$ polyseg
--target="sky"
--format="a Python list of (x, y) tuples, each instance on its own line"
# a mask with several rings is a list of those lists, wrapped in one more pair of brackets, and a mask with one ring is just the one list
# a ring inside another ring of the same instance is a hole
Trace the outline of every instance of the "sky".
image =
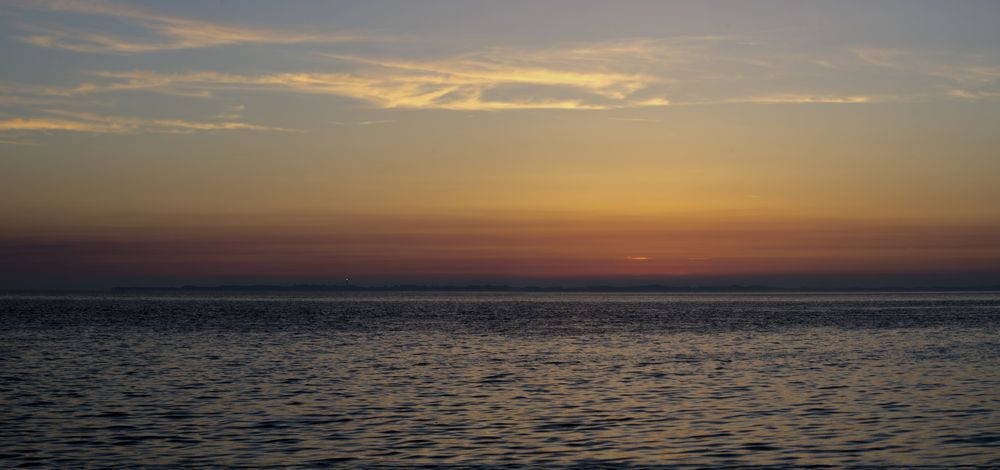
[(1000, 1), (862, 1), (184, 1), (165, 2), (0, 0), (0, 225), (0, 289), (251, 283), (342, 283), (347, 276), (357, 285), (468, 283), (531, 285), (758, 283), (779, 286), (1000, 285), (1000, 27)]

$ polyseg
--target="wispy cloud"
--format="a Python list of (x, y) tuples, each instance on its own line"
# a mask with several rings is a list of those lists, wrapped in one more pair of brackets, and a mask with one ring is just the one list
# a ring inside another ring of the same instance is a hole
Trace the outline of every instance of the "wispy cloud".
[(160, 131), (175, 131), (182, 132), (205, 131), (230, 130), (268, 131), (275, 132), (299, 132), (298, 130), (267, 126), (238, 122), (203, 122), (179, 120), (152, 120), (143, 122), (145, 129), (155, 132)]
[(261, 28), (225, 25), (212, 22), (157, 13), (142, 8), (98, 0), (32, 0), (7, 2), (7, 5), (65, 13), (106, 16), (142, 28), (152, 37), (142, 38), (125, 37), (104, 32), (89, 32), (69, 28), (32, 26), (27, 28), (28, 33), (20, 37), (21, 41), (41, 47), (56, 48), (91, 53), (131, 54), (170, 50), (189, 49), (245, 44), (333, 43), (375, 38), (349, 33), (310, 33), (292, 32)]
[[(702, 36), (654, 39), (639, 38), (542, 48), (489, 48), (460, 54), (416, 59), (379, 55), (313, 53), (330, 61), (318, 70), (244, 72), (127, 70), (90, 72), (91, 79), (71, 86), (19, 85), (18, 92), (44, 97), (73, 99), (93, 94), (139, 91), (206, 99), (222, 93), (276, 92), (327, 95), (356, 100), (378, 109), (432, 109), (476, 111), (541, 109), (572, 110), (607, 110), (649, 107), (744, 104), (765, 105), (835, 105), (917, 101), (929, 99), (983, 100), (997, 96), (1000, 71), (988, 58), (945, 59), (892, 49), (838, 49), (827, 56), (803, 55), (786, 46), (720, 36)], [(99, 13), (169, 25), (200, 21), (182, 19), (152, 20), (161, 16), (104, 2), (63, 3), (50, 0), (40, 2), (46, 8), (83, 12), (94, 6)], [(243, 110), (236, 107), (216, 114), (216, 119), (238, 120)], [(899, 85), (886, 86), (886, 73), (900, 75)], [(287, 40), (302, 41), (306, 35), (291, 35)], [(218, 37), (245, 37), (235, 33)]]
[(979, 57), (966, 54), (931, 54), (925, 53), (919, 54), (908, 50), (896, 49), (862, 48), (854, 51), (861, 60), (869, 64), (886, 68), (909, 71), (942, 78), (965, 84), (982, 84), (1000, 81), (1000, 65), (983, 57)]
[(67, 87), (36, 87), (37, 93), (53, 96), (72, 96), (134, 90), (141, 90), (184, 96), (206, 97), (218, 90), (261, 90), (333, 95), (360, 100), (379, 108), (478, 110), (543, 109), (582, 109), (591, 110), (670, 105), (670, 99), (649, 91), (650, 86), (663, 81), (659, 77), (639, 70), (628, 62), (653, 54), (646, 40), (632, 43), (618, 42), (573, 48), (556, 49), (531, 52), (495, 49), (487, 52), (420, 61), (337, 55), (325, 56), (349, 67), (348, 72), (289, 72), (254, 74), (234, 74), (211, 71), (199, 72), (167, 73), (145, 70), (123, 71), (100, 71), (92, 74), (100, 80)]
[(245, 105), (240, 105), (232, 106), (225, 112), (216, 115), (217, 118), (231, 120), (240, 119), (244, 110), (245, 110)]
[(934, 78), (941, 82), (940, 88), (945, 89), (946, 96), (968, 100), (982, 100), (1000, 97), (1000, 65), (996, 56), (986, 57), (981, 54), (951, 53), (918, 53), (910, 50), (886, 48), (861, 48), (853, 50), (859, 60), (869, 65), (910, 75)]
[[(509, 70), (512, 81), (505, 81), (497, 76), (472, 77), (445, 73), (401, 74), (387, 73), (284, 73), (258, 75), (246, 75), (206, 72), (167, 74), (150, 71), (98, 72), (97, 76), (110, 80), (103, 83), (86, 83), (69, 88), (46, 87), (38, 91), (44, 95), (71, 96), (130, 90), (143, 90), (185, 96), (209, 96), (214, 90), (262, 90), (334, 95), (361, 100), (380, 108), (450, 109), (459, 110), (548, 109), (609, 109), (613, 108), (666, 105), (670, 102), (662, 98), (629, 100), (627, 94), (620, 99), (612, 98), (604, 91), (622, 81), (633, 81), (633, 77), (623, 76), (616, 78), (605, 74), (601, 77), (588, 77), (587, 73), (567, 72), (560, 77), (560, 71), (536, 72), (542, 77), (536, 84), (527, 76), (517, 76), (517, 71)], [(548, 86), (581, 93), (579, 97), (558, 99), (541, 96), (534, 90), (520, 90), (512, 96), (488, 97), (489, 93), (511, 84), (526, 86)]]
[(771, 94), (769, 95), (763, 95), (729, 99), (725, 100), (726, 103), (769, 104), (859, 104), (876, 102), (882, 99), (873, 96), (853, 95), (842, 95), (844, 96), (830, 95), (792, 94)]
[(611, 117), (607, 119), (618, 121), (635, 122), (644, 122), (649, 123), (660, 122), (659, 120), (655, 119), (642, 118), (620, 117)]
[(171, 119), (146, 119), (131, 117), (113, 116), (57, 109), (43, 110), (44, 115), (32, 117), (18, 117), (0, 120), (0, 132), (37, 131), (107, 134), (138, 132), (161, 132), (188, 133), (202, 131), (227, 131), (236, 130), (282, 132), (298, 132), (297, 130), (266, 126), (241, 122), (226, 121), (218, 122), (206, 122)]
[(621, 99), (646, 86), (656, 79), (650, 76), (603, 71), (597, 68), (581, 69), (570, 67), (560, 68), (523, 60), (516, 62), (510, 61), (508, 55), (498, 57), (462, 57), (423, 62), (372, 59), (354, 56), (336, 55), (326, 55), (331, 58), (358, 62), (390, 71), (384, 74), (459, 87), (491, 87), (503, 84), (563, 86), (588, 90), (596, 94), (614, 99)]
[(4, 93), (0, 95), (0, 107), (37, 106), (51, 106), (68, 101), (63, 97), (51, 95), (45, 91), (43, 87), (33, 86), (28, 86), (6, 82), (0, 82), (0, 88)]
[(10, 145), (33, 146), (37, 146), (41, 144), (33, 141), (23, 140), (18, 140), (0, 139), (0, 145)]
[[(602, 110), (679, 105), (772, 104), (861, 104), (882, 101), (900, 101), (881, 94), (822, 90), (790, 92), (786, 89), (795, 86), (797, 73), (809, 77), (809, 66), (827, 75), (832, 64), (762, 49), (761, 45), (719, 36), (657, 39), (627, 39), (588, 44), (535, 49), (494, 48), (452, 56), (423, 59), (406, 59), (340, 54), (317, 54), (333, 61), (339, 72), (308, 71), (242, 74), (207, 71), (165, 73), (149, 70), (92, 72), (96, 80), (66, 87), (37, 87), (39, 94), (54, 96), (75, 96), (136, 90), (192, 97), (210, 97), (218, 91), (249, 92), (254, 91), (287, 92), (338, 96), (358, 100), (380, 109), (436, 109), (486, 111), (535, 109)], [(892, 52), (871, 52), (864, 56), (864, 65), (883, 67), (895, 58)], [(229, 111), (218, 116), (235, 116), (239, 113)]]
[(60, 131), (94, 133), (119, 133), (134, 130), (128, 123), (106, 123), (54, 118), (13, 118), (0, 121), (0, 131)]
[(978, 90), (956, 89), (951, 89), (947, 91), (949, 96), (966, 100), (978, 101), (988, 99), (995, 99), (1000, 98), (1000, 90)]

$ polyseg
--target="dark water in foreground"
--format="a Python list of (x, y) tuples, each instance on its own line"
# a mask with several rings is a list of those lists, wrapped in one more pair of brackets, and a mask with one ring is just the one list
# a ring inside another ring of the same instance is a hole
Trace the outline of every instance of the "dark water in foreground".
[(312, 297), (208, 296), (33, 297), (0, 296), (0, 467), (37, 463), (70, 467), (120, 465), (409, 465), (424, 464), (503, 465), (609, 464), (728, 465), (1000, 465), (1000, 294), (595, 295), (591, 294), (343, 294)]

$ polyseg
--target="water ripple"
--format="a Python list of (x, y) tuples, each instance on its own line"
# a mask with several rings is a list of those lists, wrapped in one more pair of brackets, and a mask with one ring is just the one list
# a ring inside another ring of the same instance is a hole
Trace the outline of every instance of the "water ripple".
[(283, 297), (0, 297), (0, 466), (86, 467), (143, 466), (542, 466), (617, 467), (625, 465), (723, 466), (728, 465), (803, 466), (997, 466), (1000, 456), (1000, 296), (984, 294), (781, 295), (419, 295)]

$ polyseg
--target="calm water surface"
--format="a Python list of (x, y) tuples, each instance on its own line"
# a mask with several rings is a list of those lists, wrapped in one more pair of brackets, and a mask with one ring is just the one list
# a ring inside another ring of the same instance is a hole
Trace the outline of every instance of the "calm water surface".
[(627, 464), (636, 465), (959, 465), (1000, 466), (1000, 294), (962, 294), (614, 295), (568, 294), (393, 294), (290, 296), (0, 296), (0, 468), (36, 463), (44, 466), (181, 465), (549, 465)]

